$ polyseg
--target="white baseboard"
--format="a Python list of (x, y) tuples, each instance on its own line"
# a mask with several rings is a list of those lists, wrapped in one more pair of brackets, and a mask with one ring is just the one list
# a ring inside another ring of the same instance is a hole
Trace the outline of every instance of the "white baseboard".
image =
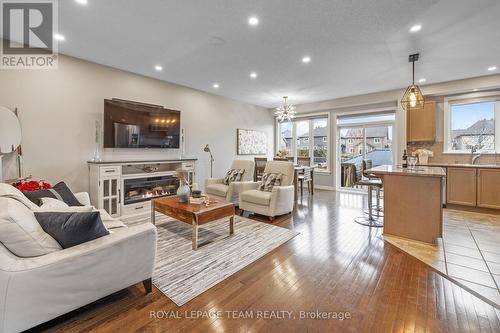
[(314, 185), (315, 190), (316, 189), (323, 190), (334, 191), (336, 190), (335, 187), (331, 186), (319, 185)]

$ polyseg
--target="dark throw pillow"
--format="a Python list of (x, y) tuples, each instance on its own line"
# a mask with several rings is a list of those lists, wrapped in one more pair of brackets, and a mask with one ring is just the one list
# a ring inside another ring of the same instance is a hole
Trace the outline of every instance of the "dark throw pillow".
[(72, 192), (67, 186), (64, 182), (59, 182), (50, 189), (44, 189), (32, 192), (23, 192), (24, 195), (31, 201), (40, 207), (42, 205), (41, 198), (47, 197), (56, 199), (60, 200), (64, 202), (69, 206), (83, 206), (77, 199)]
[(63, 248), (67, 248), (96, 239), (110, 234), (104, 226), (101, 220), (99, 212), (88, 212), (84, 213), (66, 212), (34, 212), (35, 216), (44, 231), (54, 238), (61, 246)]
[(280, 186), (281, 184), (282, 173), (263, 173), (261, 181), (258, 188), (260, 191), (264, 191), (271, 192), (274, 186)]

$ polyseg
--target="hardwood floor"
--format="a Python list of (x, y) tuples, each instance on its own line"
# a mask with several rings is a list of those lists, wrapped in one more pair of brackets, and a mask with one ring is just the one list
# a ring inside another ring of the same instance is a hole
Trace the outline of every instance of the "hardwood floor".
[[(144, 295), (142, 282), (39, 327), (32, 331), (63, 332), (312, 332), (500, 332), (500, 311), (470, 294), (416, 259), (380, 239), (381, 230), (364, 227), (353, 222), (353, 218), (360, 215), (363, 199), (361, 195), (319, 191), (310, 199), (306, 195), (293, 214), (274, 219), (273, 224), (297, 230), (301, 234), (183, 306), (178, 307), (154, 287), (152, 294)], [(300, 319), (300, 311), (310, 311), (313, 315), (317, 311), (350, 313), (350, 319)], [(258, 311), (291, 311), (292, 318), (257, 319)], [(236, 319), (225, 311), (243, 311), (253, 315), (253, 319)], [(196, 311), (211, 311), (215, 315), (210, 318), (196, 318)], [(181, 318), (159, 319), (159, 310)], [(268, 221), (263, 217), (254, 217), (259, 220)]]

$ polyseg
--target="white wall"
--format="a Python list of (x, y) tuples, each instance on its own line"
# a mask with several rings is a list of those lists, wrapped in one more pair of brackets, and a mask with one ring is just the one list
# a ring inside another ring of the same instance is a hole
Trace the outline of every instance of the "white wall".
[[(267, 109), (247, 104), (177, 85), (168, 83), (70, 57), (60, 56), (58, 70), (0, 70), (0, 104), (11, 109), (18, 108), (23, 132), (23, 150), (25, 165), (25, 174), (32, 174), (35, 179), (45, 179), (51, 182), (65, 180), (74, 191), (88, 190), (88, 169), (86, 161), (93, 157), (95, 120), (103, 118), (103, 100), (107, 98), (118, 98), (160, 105), (172, 109), (181, 110), (181, 125), (186, 130), (186, 155), (199, 158), (197, 180), (201, 185), (209, 173), (208, 155), (201, 150), (207, 142), (212, 147), (214, 158), (214, 176), (222, 176), (236, 156), (236, 128), (261, 130), (267, 133), (270, 158), (273, 153), (273, 133), (274, 119)], [(180, 156), (180, 150), (105, 149), (103, 159), (134, 159), (175, 158)], [(4, 178), (15, 177), (14, 160), (10, 154), (4, 158)], [(253, 158), (253, 156), (242, 156), (241, 158)]]
[[(336, 155), (336, 143), (333, 141), (336, 136), (335, 116), (341, 113), (374, 109), (382, 107), (397, 107), (395, 137), (396, 156), (401, 156), (406, 148), (406, 115), (405, 111), (398, 107), (401, 98), (406, 87), (400, 89), (335, 99), (298, 105), (296, 106), (298, 115), (325, 111), (330, 112), (331, 122), (330, 144), (331, 164), (331, 173), (321, 174), (315, 175), (315, 184), (332, 188), (336, 188), (336, 181), (335, 177), (337, 156)], [(500, 88), (500, 75), (491, 75), (487, 76), (421, 86), (424, 95), (431, 95), (438, 96), (469, 92), (473, 89), (478, 89), (483, 90)], [(439, 115), (442, 110), (442, 105), (440, 110), (438, 106), (438, 114), (437, 131), (443, 131), (442, 119)], [(438, 133), (437, 139), (442, 138), (442, 133)]]

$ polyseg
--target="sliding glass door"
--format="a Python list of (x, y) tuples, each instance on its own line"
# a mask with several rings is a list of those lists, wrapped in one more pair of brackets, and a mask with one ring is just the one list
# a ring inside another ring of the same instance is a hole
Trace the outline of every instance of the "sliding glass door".
[(394, 114), (390, 115), (354, 116), (339, 118), (337, 121), (337, 154), (338, 158), (337, 169), (338, 188), (343, 189), (362, 189), (356, 183), (363, 178), (363, 167), (368, 168), (388, 164), (393, 164), (394, 159), (393, 148)]

